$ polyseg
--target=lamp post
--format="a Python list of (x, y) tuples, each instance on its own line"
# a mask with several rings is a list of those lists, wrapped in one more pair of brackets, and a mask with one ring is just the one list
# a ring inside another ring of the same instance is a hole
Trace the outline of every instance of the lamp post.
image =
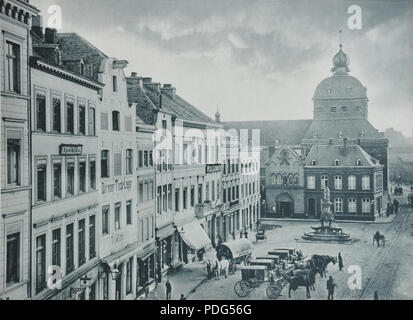
[(78, 288), (70, 288), (70, 296), (71, 296), (75, 293), (81, 292), (83, 293), (89, 285), (91, 278), (88, 278), (86, 274), (78, 280), (80, 280), (80, 287)]

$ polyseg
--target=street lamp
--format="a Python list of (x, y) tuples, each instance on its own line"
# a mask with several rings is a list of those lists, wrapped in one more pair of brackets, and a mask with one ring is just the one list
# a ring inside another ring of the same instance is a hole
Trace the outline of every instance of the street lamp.
[(117, 280), (121, 273), (121, 272), (118, 268), (117, 263), (115, 263), (113, 267), (114, 268), (109, 271), (111, 273), (112, 279), (113, 280)]
[(84, 292), (87, 286), (88, 288), (89, 284), (89, 283), (91, 279), (92, 278), (88, 278), (86, 274), (78, 280), (80, 280), (80, 287), (78, 288), (70, 288), (70, 296), (71, 296), (75, 293), (80, 292)]

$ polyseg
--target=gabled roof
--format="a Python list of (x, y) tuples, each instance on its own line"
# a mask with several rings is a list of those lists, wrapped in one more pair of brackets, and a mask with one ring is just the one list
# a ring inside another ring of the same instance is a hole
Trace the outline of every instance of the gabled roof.
[(378, 161), (373, 158), (358, 145), (347, 145), (345, 148), (344, 145), (314, 145), (311, 149), (306, 158), (305, 163), (306, 166), (313, 166), (311, 162), (315, 159), (316, 163), (315, 167), (321, 166), (322, 167), (335, 166), (335, 161), (338, 160), (339, 161), (338, 166), (343, 167), (353, 167), (357, 166), (357, 161), (360, 160), (360, 166), (368, 167), (379, 166)]
[(283, 150), (287, 150), (287, 151), (293, 158), (294, 159), (300, 162), (304, 160), (302, 156), (297, 153), (291, 146), (289, 146), (283, 145), (285, 146), (280, 146), (276, 147), (276, 148), (273, 155), (265, 162), (265, 165), (270, 165), (272, 161), (273, 162), (278, 163), (280, 162), (280, 157), (281, 153)]
[(243, 129), (247, 129), (250, 131), (253, 129), (260, 129), (260, 140), (261, 145), (266, 146), (274, 145), (276, 140), (280, 140), (277, 142), (282, 145), (299, 145), (304, 137), (313, 120), (276, 120), (274, 121), (252, 121), (230, 122), (223, 122), (225, 129), (229, 129), (234, 128), (238, 130)]

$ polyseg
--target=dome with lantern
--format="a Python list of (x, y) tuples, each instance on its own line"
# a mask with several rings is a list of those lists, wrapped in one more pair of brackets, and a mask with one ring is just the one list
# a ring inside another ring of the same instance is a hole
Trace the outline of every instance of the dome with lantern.
[(316, 88), (313, 100), (328, 99), (367, 99), (367, 90), (358, 79), (352, 76), (348, 75), (350, 59), (348, 55), (343, 52), (341, 43), (340, 45), (340, 49), (333, 59), (333, 67), (331, 71), (333, 75), (323, 80)]

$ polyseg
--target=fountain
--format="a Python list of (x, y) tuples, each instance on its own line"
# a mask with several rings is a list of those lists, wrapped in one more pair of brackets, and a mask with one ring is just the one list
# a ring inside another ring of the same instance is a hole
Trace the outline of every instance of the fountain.
[[(338, 227), (335, 221), (334, 215), (331, 209), (330, 191), (327, 185), (324, 190), (324, 195), (322, 200), (320, 220), (321, 224), (320, 226), (312, 227), (314, 231), (306, 233), (301, 237), (305, 240), (316, 241), (329, 241), (346, 242), (352, 240), (349, 234), (344, 233), (342, 228)], [(328, 226), (325, 226), (326, 222), (328, 222)]]

